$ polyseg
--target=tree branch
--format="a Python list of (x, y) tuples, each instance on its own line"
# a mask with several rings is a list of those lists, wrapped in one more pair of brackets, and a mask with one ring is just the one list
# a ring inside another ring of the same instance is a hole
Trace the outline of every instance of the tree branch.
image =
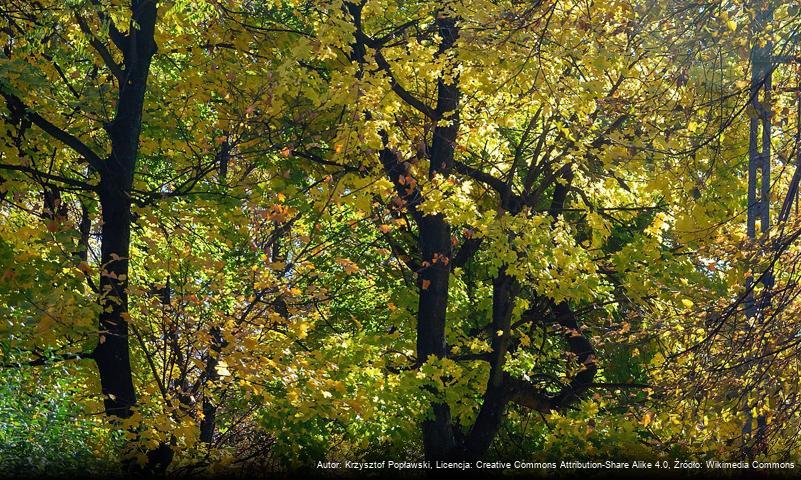
[(509, 186), (502, 180), (492, 175), (467, 165), (461, 162), (454, 160), (453, 164), (456, 171), (463, 174), (473, 179), (490, 187), (502, 196), (507, 195), (509, 191)]
[(392, 72), (391, 67), (381, 52), (382, 43), (375, 40), (368, 36), (362, 29), (362, 6), (346, 1), (345, 6), (353, 19), (353, 23), (355, 28), (355, 37), (357, 44), (363, 47), (357, 54), (357, 60), (361, 63), (365, 62), (363, 46), (369, 47), (375, 50), (375, 59), (378, 66), (387, 76), (390, 82), (391, 89), (405, 102), (425, 115), (429, 118), (435, 121), (439, 119), (439, 114), (400, 85)]
[(119, 82), (123, 82), (124, 73), (121, 67), (113, 58), (113, 57), (104, 44), (97, 39), (92, 32), (89, 26), (79, 13), (76, 10), (75, 17), (80, 29), (87, 37), (90, 44), (101, 57), (106, 65)]
[(87, 359), (92, 359), (94, 355), (90, 352), (67, 353), (55, 355), (49, 357), (39, 353), (33, 353), (38, 358), (25, 362), (13, 362), (0, 364), (0, 368), (18, 368), (28, 366), (43, 366), (52, 364), (63, 361)]
[(70, 148), (81, 156), (96, 170), (100, 172), (104, 171), (104, 162), (96, 153), (79, 139), (73, 135), (56, 126), (38, 114), (32, 111), (22, 102), (20, 98), (12, 94), (0, 90), (0, 93), (4, 98), (9, 109), (20, 113), (43, 131)]
[(451, 262), (452, 268), (463, 267), (478, 250), (483, 240), (483, 238), (472, 237), (464, 241)]
[(49, 180), (63, 183), (63, 184), (87, 191), (97, 191), (96, 187), (80, 181), (57, 175), (49, 174), (32, 168), (19, 165), (0, 164), (0, 170), (18, 171)]
[[(431, 120), (438, 121), (440, 116), (437, 112), (400, 85), (393, 74), (390, 66), (381, 52), (380, 49), (376, 49), (375, 54), (376, 63), (379, 67), (388, 77), (392, 90), (406, 103), (422, 113)], [(364, 43), (370, 46), (370, 42), (366, 41)]]

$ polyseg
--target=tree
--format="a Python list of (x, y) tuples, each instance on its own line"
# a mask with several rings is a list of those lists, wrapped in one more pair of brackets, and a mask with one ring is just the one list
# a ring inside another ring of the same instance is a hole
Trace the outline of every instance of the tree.
[[(231, 469), (293, 469), (330, 459), (634, 458), (703, 455), (766, 457), (795, 449), (797, 228), (791, 209), (797, 195), (798, 112), (794, 46), (799, 12), (778, 1), (769, 17), (762, 2), (581, 2), (334, 0), (299, 2), (113, 2), (92, 0), (67, 3), (17, 2), (2, 11), (0, 170), (0, 388), (28, 393), (40, 382), (43, 392), (17, 404), (0, 403), (21, 424), (39, 430), (48, 407), (67, 438), (93, 445), (99, 458), (113, 451), (130, 468), (133, 457), (151, 473), (212, 474)], [(16, 424), (0, 431), (14, 448), (0, 451), (0, 463), (25, 455)], [(759, 117), (771, 157), (751, 151), (751, 174), (744, 166)], [(742, 432), (750, 417), (763, 419), (753, 440)], [(752, 64), (751, 54), (772, 50), (773, 63)], [(64, 425), (68, 415), (81, 416), (80, 433)], [(755, 168), (763, 171), (758, 212)], [(756, 20), (766, 25), (761, 34), (745, 34)], [(107, 424), (93, 419), (102, 398)], [(759, 216), (765, 234), (749, 240)], [(38, 443), (51, 445), (51, 435), (37, 434)]]
[[(695, 126), (680, 122), (702, 110), (691, 102), (703, 85), (687, 86), (686, 67), (655, 53), (653, 13), (643, 6), (624, 3), (585, 10), (581, 5), (462, 4), (346, 2), (342, 7), (319, 11), (320, 25), (305, 47), (323, 63), (326, 74), (311, 81), (315, 95), (324, 88), (323, 100), (315, 100), (337, 114), (340, 122), (329, 141), (333, 148), (310, 160), (333, 167), (344, 164), (371, 178), (380, 203), (370, 202), (363, 209), (384, 226), (389, 248), (414, 272), (417, 286), (415, 368), (429, 379), (423, 386), (431, 401), (430, 417), (421, 424), (427, 459), (480, 458), (488, 449), (503, 420), (507, 403), (514, 402), (545, 413), (564, 409), (607, 383), (597, 378), (599, 352), (581, 326), (577, 309), (598, 320), (623, 321), (613, 311), (634, 311), (651, 300), (639, 277), (629, 274), (644, 257), (660, 260), (656, 277), (675, 273), (670, 258), (674, 247), (662, 240), (667, 210), (662, 199), (676, 186), (659, 175), (668, 161), (695, 149)], [(508, 365), (531, 339), (522, 329), (554, 323), (565, 341), (568, 359), (564, 380), (533, 367), (513, 375)], [(455, 281), (471, 297), (483, 281), (491, 285), (491, 308), (483, 315), (448, 323)], [(461, 377), (479, 361), (490, 364), (485, 388), (458, 392)], [(458, 355), (461, 345), (474, 339), (486, 346), (467, 355)], [(477, 395), (481, 399), (453, 418), (453, 402), (469, 402)], [(399, 219), (405, 233), (393, 235), (383, 216)], [(609, 236), (615, 231), (629, 235), (623, 244)], [(386, 181), (393, 185), (393, 198), (386, 198)], [(584, 37), (570, 37), (568, 31), (585, 31)], [(605, 312), (592, 306), (611, 305)], [(462, 277), (470, 270), (470, 284)]]
[[(117, 90), (113, 113), (102, 127), (106, 132), (110, 149), (107, 155), (97, 153), (95, 148), (65, 128), (68, 118), (47, 119), (44, 106), (28, 103), (36, 99), (24, 98), (28, 77), (36, 72), (25, 71), (23, 65), (30, 59), (37, 62), (46, 61), (49, 67), (64, 75), (58, 64), (64, 52), (41, 52), (25, 38), (30, 32), (29, 27), (38, 26), (34, 31), (45, 38), (58, 35), (56, 23), (36, 25), (37, 18), (22, 11), (6, 13), (6, 71), (17, 75), (5, 77), (2, 92), (8, 113), (7, 124), (15, 127), (9, 147), (17, 146), (23, 164), (4, 164), (4, 170), (21, 172), (44, 182), (45, 208), (54, 220), (61, 202), (59, 188), (64, 185), (97, 194), (102, 217), (100, 256), (101, 267), (97, 284), (100, 297), (99, 340), (90, 355), (97, 365), (107, 415), (122, 418), (129, 418), (136, 401), (129, 355), (128, 332), (128, 264), (130, 249), (131, 196), (142, 122), (142, 113), (151, 60), (156, 51), (154, 38), (157, 10), (156, 1), (133, 1), (130, 6), (130, 25), (125, 33), (120, 31), (113, 20), (101, 12), (91, 21), (106, 25), (109, 39), (123, 57), (120, 63), (109, 50), (109, 46), (96, 37), (80, 9), (69, 9), (68, 14), (75, 19), (71, 27), (76, 29), (86, 38), (82, 39), (102, 60), (105, 73), (101, 86), (116, 85)], [(36, 128), (59, 143), (61, 152), (82, 162), (87, 173), (83, 179), (54, 176), (37, 168), (34, 158), (26, 159), (26, 152), (37, 148), (22, 144), (30, 128)], [(87, 184), (86, 180), (95, 176), (99, 179), (96, 185)], [(48, 7), (38, 7), (43, 14)], [(59, 20), (55, 13), (53, 20)]]

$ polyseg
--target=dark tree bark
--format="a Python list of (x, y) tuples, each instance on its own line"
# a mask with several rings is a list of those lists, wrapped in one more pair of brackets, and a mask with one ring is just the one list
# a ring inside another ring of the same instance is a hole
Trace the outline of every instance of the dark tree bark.
[[(451, 255), (451, 228), (442, 214), (422, 216), (419, 221), (419, 247), (423, 264), (418, 279), (420, 290), (417, 319), (417, 361), (420, 366), (430, 357), (443, 358), (447, 355), (445, 332)], [(438, 82), (437, 95), (436, 117), (446, 119), (449, 123), (444, 126), (439, 125), (434, 129), (430, 153), (429, 178), (436, 175), (449, 176), (452, 167), (459, 123), (459, 91), (456, 78), (449, 84), (441, 77)], [(434, 403), (433, 407), (433, 418), (426, 420), (422, 425), (425, 454), (428, 460), (440, 460), (453, 457), (456, 447), (449, 406), (443, 403)], [(439, 50), (440, 54), (444, 54), (453, 47), (458, 36), (458, 30), (455, 18), (440, 13), (437, 17), (437, 24), (442, 40)]]
[(99, 372), (106, 413), (111, 416), (126, 418), (131, 416), (136, 400), (129, 354), (128, 323), (128, 285), (131, 219), (131, 193), (137, 156), (146, 85), (152, 57), (157, 50), (154, 38), (157, 7), (155, 0), (133, 0), (131, 6), (133, 17), (138, 27), (132, 27), (123, 42), (124, 68), (119, 79), (119, 90), (115, 117), (107, 127), (112, 147), (111, 152), (100, 170), (99, 194), (102, 213), (101, 246), (100, 303), (103, 309), (99, 319), (100, 337), (94, 355)]
[[(219, 374), (216, 369), (219, 363), (219, 355), (225, 345), (225, 342), (219, 327), (215, 326), (210, 329), (212, 340), (211, 350), (207, 359), (203, 382), (207, 389), (219, 380)], [(216, 422), (217, 405), (209, 398), (208, 392), (204, 392), (202, 404), (203, 419), (200, 424), (200, 441), (210, 445), (213, 441)]]
[(89, 209), (83, 201), (80, 203), (81, 213), (80, 220), (78, 226), (78, 230), (80, 235), (79, 240), (78, 249), (76, 253), (76, 259), (80, 262), (85, 262), (88, 260), (89, 248), (89, 242), (91, 233), (92, 222)]
[(493, 316), (491, 332), (502, 332), (502, 334), (492, 333), (492, 349), (490, 360), (490, 373), (482, 404), (477, 418), (471, 430), (465, 440), (464, 453), (467, 459), (478, 459), (487, 452), (500, 427), (508, 403), (511, 398), (509, 394), (503, 369), (511, 338), (511, 319), (515, 299), (521, 289), (517, 280), (507, 274), (504, 266), (493, 282), (493, 305), (492, 312)]

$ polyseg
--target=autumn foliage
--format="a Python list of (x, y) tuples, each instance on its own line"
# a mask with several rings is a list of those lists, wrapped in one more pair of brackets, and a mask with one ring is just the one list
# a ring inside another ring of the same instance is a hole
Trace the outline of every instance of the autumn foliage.
[(797, 45), (801, 11), (789, 0), (690, 1), (686, 0), (453, 0), (278, 0), (270, 3), (233, 0), (3, 0), (0, 14), (0, 473), (43, 472), (209, 474), (310, 469), (319, 461), (356, 460), (766, 459), (799, 459), (801, 418), (798, 183), (801, 178), (801, 55)]

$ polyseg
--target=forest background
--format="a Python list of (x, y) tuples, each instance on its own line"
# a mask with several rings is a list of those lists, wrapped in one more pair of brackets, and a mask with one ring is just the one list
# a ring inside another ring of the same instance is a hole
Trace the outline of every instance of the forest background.
[(275, 0), (1, 0), (0, 16), (0, 473), (146, 473), (191, 475), (305, 469), (321, 460), (660, 459), (664, 458), (799, 460), (800, 353), (798, 184), (801, 179), (801, 12), (792, 0), (692, 0)]

